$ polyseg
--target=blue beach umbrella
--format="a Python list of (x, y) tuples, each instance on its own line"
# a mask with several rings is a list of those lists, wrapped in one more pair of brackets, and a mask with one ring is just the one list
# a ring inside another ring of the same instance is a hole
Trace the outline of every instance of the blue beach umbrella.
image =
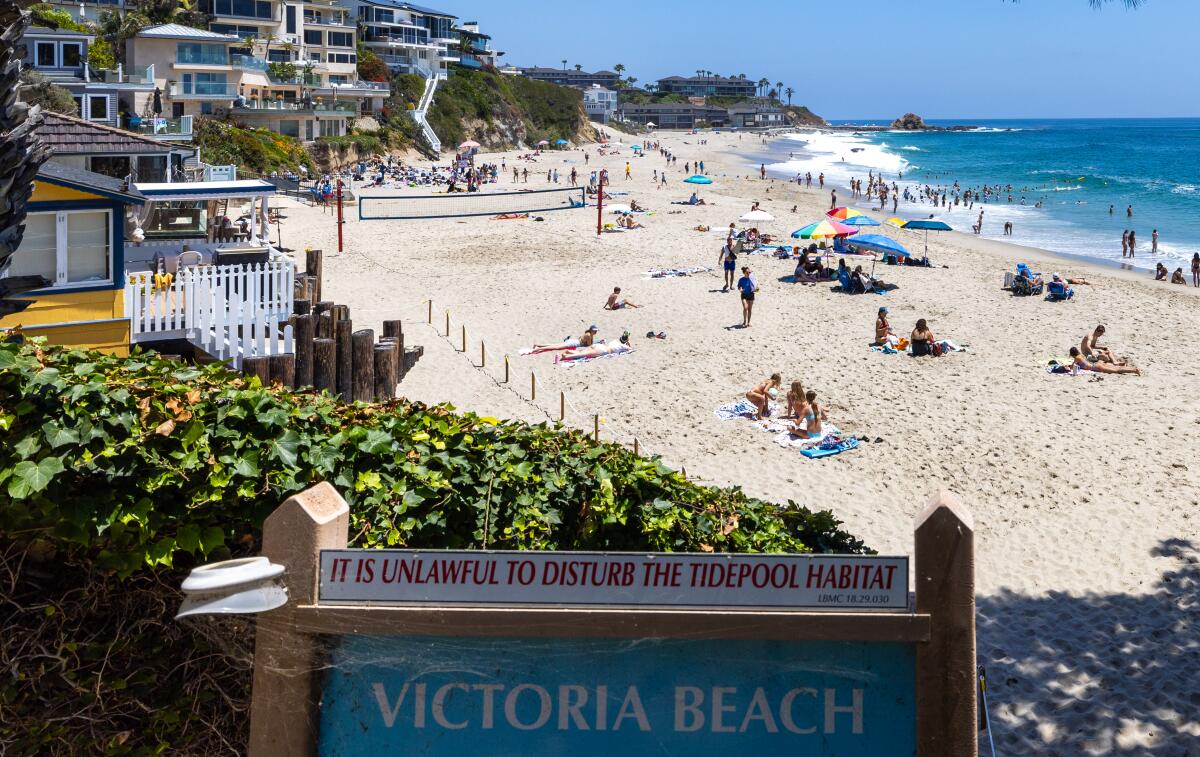
[(712, 179), (706, 176), (700, 175), (693, 175), (683, 180), (685, 183), (701, 185), (708, 185), (713, 183)]
[(560, 138), (555, 141), (555, 144), (560, 146), (569, 144), (567, 140)]
[(630, 149), (633, 150), (643, 150), (642, 145), (631, 145)]
[(899, 257), (912, 257), (903, 245), (887, 236), (879, 234), (860, 234), (855, 236), (852, 243), (855, 247), (859, 247), (888, 254), (893, 254)]
[(868, 216), (864, 215), (860, 215), (838, 220), (841, 223), (852, 226), (880, 226), (879, 222)]
[(943, 221), (931, 218), (929, 219), (917, 219), (908, 221), (900, 228), (915, 230), (925, 230), (925, 256), (928, 257), (928, 231), (952, 231), (951, 227)]

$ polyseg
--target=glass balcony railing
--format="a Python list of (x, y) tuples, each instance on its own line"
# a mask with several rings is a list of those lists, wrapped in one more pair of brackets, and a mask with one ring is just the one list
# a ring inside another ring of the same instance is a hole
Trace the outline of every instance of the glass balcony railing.
[(247, 100), (244, 105), (235, 104), (233, 110), (240, 112), (302, 112), (309, 111), (317, 113), (326, 113), (338, 115), (356, 114), (357, 110), (356, 104), (348, 102), (318, 102), (304, 103), (293, 100)]
[(177, 51), (176, 64), (195, 65), (230, 65), (230, 55), (223, 49), (218, 50), (202, 49), (198, 50), (192, 49), (182, 49)]
[(144, 135), (158, 137), (184, 137), (192, 135), (193, 123), (193, 117), (188, 115), (176, 118), (149, 117), (145, 118), (135, 117), (129, 120), (128, 129)]
[(224, 82), (188, 81), (171, 83), (169, 94), (172, 98), (179, 97), (236, 97), (238, 89), (236, 85)]
[(268, 65), (266, 60), (243, 54), (232, 54), (230, 57), (230, 64), (238, 68), (245, 70), (264, 72), (267, 71)]

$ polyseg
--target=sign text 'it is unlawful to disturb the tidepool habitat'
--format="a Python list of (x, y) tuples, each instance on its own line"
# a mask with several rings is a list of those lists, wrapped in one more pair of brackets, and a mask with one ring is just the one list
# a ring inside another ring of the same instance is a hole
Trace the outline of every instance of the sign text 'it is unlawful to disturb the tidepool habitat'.
[(321, 553), (320, 602), (331, 604), (415, 604), (742, 607), (828, 610), (908, 609), (908, 558), (849, 555), (754, 555), (746, 554), (519, 552), (373, 550), (326, 550)]

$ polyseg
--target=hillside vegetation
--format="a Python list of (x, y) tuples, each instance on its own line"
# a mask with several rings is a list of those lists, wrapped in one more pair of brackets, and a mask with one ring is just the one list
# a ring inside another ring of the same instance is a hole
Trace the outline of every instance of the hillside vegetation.
[(286, 497), (322, 480), (332, 482), (351, 504), (351, 544), (370, 547), (771, 552), (866, 552), (831, 513), (751, 499), (739, 490), (696, 485), (660, 463), (577, 431), (500, 420), (402, 401), (373, 405), (343, 403), (327, 395), (268, 387), (217, 366), (194, 367), (140, 353), (127, 358), (11, 341), (0, 345), (0, 586), (8, 643), (0, 646), (0, 753), (13, 754), (243, 753), (245, 745), (253, 624), (237, 619), (175, 622), (181, 571), (199, 562), (257, 553), (263, 519)]

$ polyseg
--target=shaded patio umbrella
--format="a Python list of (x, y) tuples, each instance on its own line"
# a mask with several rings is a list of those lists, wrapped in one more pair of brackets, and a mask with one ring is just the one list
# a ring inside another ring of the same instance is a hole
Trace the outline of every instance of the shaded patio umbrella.
[(706, 176), (700, 175), (693, 175), (683, 180), (684, 183), (703, 185), (708, 185), (713, 183), (712, 179)]
[(739, 217), (738, 221), (751, 222), (766, 222), (776, 220), (773, 216), (765, 211), (761, 210), (754, 210), (746, 213)]
[(656, 127), (656, 125), (653, 121), (649, 121), (645, 123), (647, 127), (652, 129)]
[(951, 231), (953, 228), (943, 221), (933, 218), (927, 219), (917, 219), (906, 222), (901, 228), (909, 230), (925, 230), (925, 256), (928, 257), (928, 231)]
[(459, 145), (459, 149), (469, 149), (476, 148), (480, 147), (480, 143), (472, 140), (467, 140)]
[(853, 241), (854, 246), (884, 253), (893, 254), (899, 257), (911, 257), (911, 255), (901, 243), (884, 235), (867, 233), (856, 235)]
[(560, 138), (556, 140), (555, 140), (554, 144), (561, 146), (563, 146), (569, 144), (567, 140)]
[(872, 226), (878, 226), (881, 224), (869, 216), (864, 214), (855, 216), (841, 220), (840, 223), (847, 225), (859, 227)]
[(853, 208), (843, 206), (834, 208), (826, 212), (825, 216), (844, 222), (848, 219), (865, 215), (863, 212)]
[(539, 146), (545, 146), (550, 144), (548, 140), (541, 140), (536, 144)]

